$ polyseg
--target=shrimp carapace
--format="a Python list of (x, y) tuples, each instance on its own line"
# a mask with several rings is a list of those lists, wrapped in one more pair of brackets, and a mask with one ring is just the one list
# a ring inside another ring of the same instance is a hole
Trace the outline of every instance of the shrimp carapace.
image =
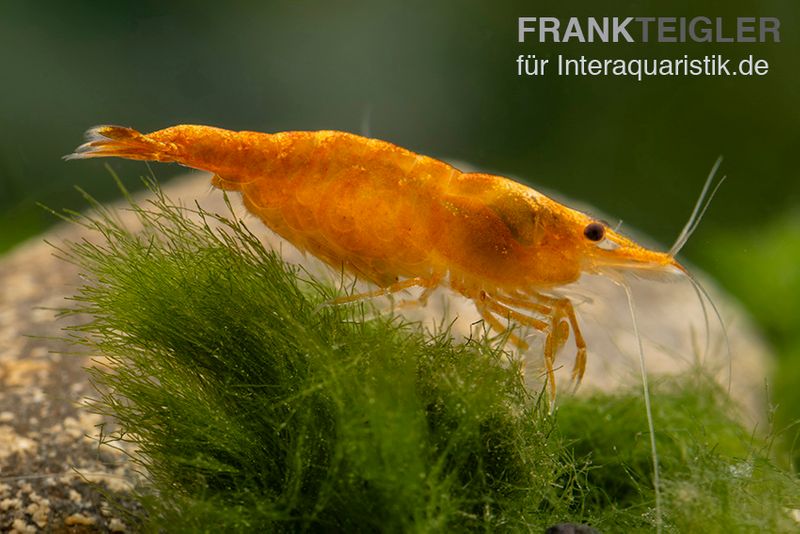
[[(464, 173), (445, 163), (385, 142), (339, 131), (304, 131), (275, 133), (237, 132), (206, 126), (180, 125), (147, 134), (119, 126), (99, 126), (88, 131), (88, 140), (66, 159), (109, 157), (173, 162), (214, 173), (212, 184), (221, 189), (241, 191), (245, 206), (271, 229), (300, 249), (311, 253), (338, 270), (342, 268), (379, 286), (375, 291), (336, 299), (336, 303), (389, 294), (417, 286), (422, 288), (421, 303), (442, 283), (472, 300), (489, 327), (502, 334), (511, 321), (545, 333), (544, 357), (551, 398), (555, 398), (554, 359), (572, 332), (577, 351), (572, 378), (580, 382), (586, 367), (586, 347), (571, 300), (558, 294), (558, 288), (577, 280), (582, 273), (604, 274), (621, 270), (657, 273), (685, 271), (670, 254), (647, 250), (586, 214), (567, 207), (522, 184), (503, 177), (477, 173)], [(509, 339), (522, 350), (528, 346), (524, 340), (511, 332)]]

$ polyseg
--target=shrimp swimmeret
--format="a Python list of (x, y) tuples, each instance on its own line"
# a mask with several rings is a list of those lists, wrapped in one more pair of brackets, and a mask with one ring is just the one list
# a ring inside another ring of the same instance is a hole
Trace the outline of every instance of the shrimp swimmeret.
[[(338, 131), (264, 133), (231, 131), (207, 126), (181, 125), (146, 134), (120, 126), (100, 126), (87, 131), (88, 141), (66, 159), (107, 157), (174, 162), (214, 173), (212, 184), (220, 189), (241, 191), (246, 208), (283, 238), (327, 263), (375, 284), (379, 289), (334, 300), (337, 304), (385, 295), (416, 287), (424, 288), (418, 300), (423, 306), (432, 292), (443, 283), (472, 301), (489, 327), (502, 334), (510, 321), (545, 333), (544, 362), (552, 400), (555, 396), (554, 360), (572, 331), (576, 355), (571, 378), (580, 383), (586, 367), (586, 345), (570, 298), (556, 295), (557, 288), (572, 283), (583, 274), (602, 274), (618, 279), (620, 271), (689, 273), (674, 257), (696, 226), (713, 173), (689, 222), (673, 248), (667, 254), (646, 249), (585, 214), (565, 206), (528, 187), (504, 177), (478, 173), (464, 173), (439, 160), (417, 154), (387, 142)], [(528, 343), (511, 332), (507, 339), (524, 351)]]

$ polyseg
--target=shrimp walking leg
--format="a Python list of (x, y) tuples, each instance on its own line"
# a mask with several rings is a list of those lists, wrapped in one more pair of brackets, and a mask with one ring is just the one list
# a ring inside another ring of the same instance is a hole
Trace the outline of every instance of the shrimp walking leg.
[(587, 347), (579, 326), (572, 302), (566, 298), (555, 298), (537, 293), (533, 293), (529, 295), (543, 304), (532, 302), (528, 299), (505, 296), (496, 296), (495, 299), (505, 304), (538, 312), (553, 317), (553, 326), (560, 324), (565, 318), (568, 322), (574, 335), (577, 352), (572, 372), (572, 380), (576, 381), (576, 385), (580, 383), (585, 373), (587, 356)]
[[(502, 322), (495, 317), (490, 310), (484, 306), (478, 305), (477, 309), (483, 320), (487, 323), (490, 328), (501, 335), (506, 333), (508, 327), (503, 325)], [(508, 333), (508, 340), (513, 344), (522, 350), (527, 350), (528, 344), (520, 337), (513, 333)]]
[(575, 343), (577, 350), (575, 361), (572, 372), (572, 380), (576, 381), (576, 385), (581, 382), (585, 372), (587, 355), (587, 348), (585, 340), (578, 325), (577, 319), (571, 301), (567, 299), (560, 299), (558, 307), (567, 318), (571, 327), (575, 339)]
[(549, 327), (548, 323), (516, 311), (497, 301), (491, 296), (483, 292), (479, 296), (479, 300), (481, 300), (488, 309), (508, 319), (512, 319), (520, 324), (534, 328), (540, 331), (548, 331)]
[(416, 277), (396, 282), (384, 288), (380, 288), (372, 291), (339, 297), (331, 300), (326, 304), (331, 305), (338, 305), (390, 295), (413, 287), (420, 286), (427, 289), (431, 287), (435, 288), (436, 282), (430, 279), (421, 277)]
[(558, 335), (559, 332), (563, 333), (559, 327), (559, 323), (555, 323), (555, 318), (545, 339), (544, 355), (544, 359), (550, 393), (551, 411), (554, 405), (556, 396), (556, 385), (554, 371), (554, 365), (555, 359), (559, 346), (563, 344), (563, 336)]
[(437, 275), (426, 282), (427, 285), (421, 294), (415, 299), (400, 301), (398, 308), (411, 308), (419, 306), (425, 307), (429, 298), (438, 287), (441, 280), (441, 276)]
[[(551, 397), (555, 399), (554, 364), (556, 355), (569, 337), (570, 328), (573, 333), (577, 350), (575, 361), (572, 372), (572, 380), (579, 384), (585, 372), (586, 364), (586, 344), (579, 327), (572, 303), (568, 298), (555, 298), (536, 293), (529, 296), (540, 302), (533, 302), (529, 299), (518, 298), (513, 296), (481, 294), (479, 312), (481, 307), (514, 320), (524, 325), (530, 326), (547, 333), (544, 354), (545, 365), (551, 392)], [(550, 318), (549, 324), (511, 309), (509, 306), (520, 308), (536, 312)], [(491, 321), (487, 321), (494, 330), (498, 329)], [(483, 312), (482, 316), (486, 318)]]
[[(510, 308), (482, 290), (477, 296), (471, 296), (482, 316), (493, 329), (503, 333), (506, 329), (497, 319), (493, 317), (492, 313), (514, 321), (524, 326), (528, 326), (546, 333), (544, 356), (545, 369), (550, 391), (551, 403), (555, 401), (556, 387), (554, 368), (555, 356), (568, 337), (569, 331), (569, 326), (557, 312), (555, 308), (548, 308), (549, 323), (521, 313)], [(517, 336), (513, 336), (508, 339), (523, 350), (527, 347), (526, 343)], [(534, 306), (534, 311), (544, 312), (546, 308), (529, 303), (528, 308)]]

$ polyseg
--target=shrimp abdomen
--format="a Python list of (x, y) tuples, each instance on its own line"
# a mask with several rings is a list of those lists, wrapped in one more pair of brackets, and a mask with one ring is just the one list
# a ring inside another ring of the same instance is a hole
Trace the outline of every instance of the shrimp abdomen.
[[(333, 265), (344, 265), (381, 286), (393, 283), (399, 277), (425, 274), (432, 269), (430, 250), (432, 228), (429, 223), (433, 193), (440, 181), (433, 179), (437, 171), (415, 165), (416, 156), (410, 158), (404, 153), (385, 154), (389, 144), (338, 132), (290, 132), (282, 135), (283, 154), (258, 179), (239, 185), (248, 209), (259, 216), (269, 227), (300, 248), (308, 250)], [(224, 187), (236, 187), (236, 181), (222, 178), (218, 182)], [(424, 170), (423, 174), (415, 174), (415, 168)]]
[(231, 131), (205, 126), (181, 125), (146, 134), (118, 126), (102, 126), (90, 130), (88, 141), (69, 158), (119, 157), (143, 160), (170, 161), (214, 173), (212, 184), (221, 189), (241, 191), (246, 207), (274, 231), (302, 250), (308, 250), (334, 266), (344, 266), (380, 285), (392, 284), (398, 277), (427, 275), (432, 269), (432, 232), (439, 231), (431, 222), (432, 202), (450, 179), (460, 174), (456, 169), (440, 161), (416, 154), (387, 142), (336, 131), (264, 133)]

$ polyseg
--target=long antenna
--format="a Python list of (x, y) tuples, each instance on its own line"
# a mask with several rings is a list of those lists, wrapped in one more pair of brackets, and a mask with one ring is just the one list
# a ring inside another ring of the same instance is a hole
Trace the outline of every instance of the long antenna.
[(653, 482), (655, 493), (656, 529), (657, 534), (661, 534), (663, 526), (662, 510), (660, 486), (660, 470), (655, 435), (654, 423), (652, 413), (646, 367), (643, 346), (638, 326), (631, 290), (627, 283), (621, 283), (624, 289), (627, 297), (634, 333), (637, 339), (643, 390), (650, 440), (651, 453), (654, 473), (653, 474)]
[[(707, 309), (704, 303), (704, 299), (708, 302), (714, 315), (722, 330), (727, 360), (727, 383), (728, 394), (730, 394), (732, 385), (732, 361), (733, 357), (727, 328), (718, 307), (711, 298), (708, 292), (692, 274), (686, 269), (681, 266), (680, 268), (690, 281), (702, 307), (706, 322), (707, 335), (710, 337), (708, 333), (709, 328), (707, 314)], [(707, 339), (706, 348), (707, 352), (709, 343)]]
[(692, 212), (687, 222), (669, 251), (670, 256), (675, 257), (688, 240), (697, 227), (700, 221), (704, 215), (717, 191), (725, 180), (726, 176), (722, 177), (709, 195), (708, 193), (716, 174), (723, 160), (721, 155), (716, 161), (709, 174)]

